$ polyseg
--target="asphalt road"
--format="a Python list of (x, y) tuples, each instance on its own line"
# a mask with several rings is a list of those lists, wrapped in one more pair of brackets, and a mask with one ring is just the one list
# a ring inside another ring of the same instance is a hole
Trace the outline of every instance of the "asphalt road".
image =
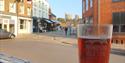
[[(78, 63), (78, 54), (77, 50), (78, 51), (77, 47), (75, 47), (67, 45), (60, 43), (54, 43), (56, 42), (49, 40), (51, 41), (45, 40), (34, 40), (30, 39), (26, 40), (20, 39), (8, 40), (8, 39), (6, 40), (0, 40), (0, 52), (2, 52), (12, 56), (16, 56), (15, 57), (31, 61), (31, 63)], [(125, 55), (121, 54), (117, 54), (112, 52), (110, 55), (110, 63), (125, 63)]]

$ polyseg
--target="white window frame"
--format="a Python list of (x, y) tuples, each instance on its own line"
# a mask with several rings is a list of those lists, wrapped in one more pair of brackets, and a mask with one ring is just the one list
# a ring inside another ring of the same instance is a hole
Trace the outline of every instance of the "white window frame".
[(10, 3), (9, 6), (9, 12), (16, 13), (16, 3)]
[(0, 0), (0, 11), (4, 11), (5, 6), (4, 8), (5, 5), (4, 4), (5, 1), (4, 0)]

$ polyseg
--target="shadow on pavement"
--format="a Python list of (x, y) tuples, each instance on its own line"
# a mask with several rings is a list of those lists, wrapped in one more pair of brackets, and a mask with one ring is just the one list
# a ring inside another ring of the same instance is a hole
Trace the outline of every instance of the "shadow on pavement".
[(116, 49), (112, 48), (111, 50), (111, 54), (122, 55), (120, 56), (125, 56), (125, 50)]

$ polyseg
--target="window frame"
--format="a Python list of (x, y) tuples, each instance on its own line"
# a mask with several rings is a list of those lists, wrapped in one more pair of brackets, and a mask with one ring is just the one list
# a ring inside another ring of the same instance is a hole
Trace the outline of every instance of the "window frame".
[[(125, 33), (125, 31), (124, 30), (122, 31), (121, 27), (122, 28), (122, 26), (125, 26), (125, 22), (123, 23), (123, 21), (125, 21), (124, 16), (125, 16), (125, 12), (114, 12), (114, 13), (112, 13), (112, 17), (113, 19), (112, 19), (112, 22), (115, 22), (113, 23), (113, 33)], [(118, 26), (118, 31), (115, 32), (114, 30), (114, 26)], [(122, 19), (123, 18), (123, 20)], [(117, 22), (116, 22), (117, 21)], [(123, 31), (124, 31), (124, 32)]]
[[(20, 19), (20, 29), (23, 30), (21, 29), (26, 29), (26, 21), (22, 19)], [(22, 24), (21, 22), (22, 20), (23, 22)]]

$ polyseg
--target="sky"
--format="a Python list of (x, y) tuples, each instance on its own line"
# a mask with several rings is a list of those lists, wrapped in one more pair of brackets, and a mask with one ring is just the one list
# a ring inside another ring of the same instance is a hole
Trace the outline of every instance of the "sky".
[(65, 18), (65, 13), (68, 13), (73, 15), (73, 18), (75, 14), (79, 15), (80, 17), (82, 14), (82, 0), (48, 0), (49, 3), (52, 11), (57, 17), (57, 18), (61, 17), (59, 18)]

